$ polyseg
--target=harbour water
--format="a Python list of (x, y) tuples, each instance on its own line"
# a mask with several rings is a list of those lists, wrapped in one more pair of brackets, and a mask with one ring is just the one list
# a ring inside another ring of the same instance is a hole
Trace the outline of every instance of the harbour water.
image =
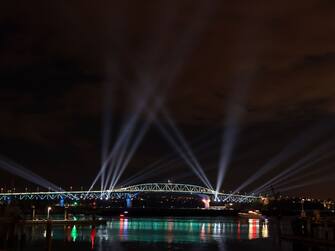
[(46, 250), (65, 251), (70, 250), (74, 251), (97, 250), (102, 251), (113, 250), (147, 250), (197, 250), (195, 251), (208, 250), (233, 251), (246, 250), (250, 251), (257, 250), (282, 250), (286, 251), (307, 250), (333, 251), (335, 249), (329, 248), (311, 247), (303, 246), (303, 244), (280, 241), (276, 236), (276, 229), (273, 222), (267, 219), (253, 219), (229, 217), (196, 218), (182, 217), (152, 218), (136, 218), (118, 217), (108, 219), (107, 224), (98, 226), (53, 226), (51, 233), (51, 241), (48, 248), (47, 241), (47, 235), (45, 226), (41, 225), (29, 226), (24, 226), (24, 240), (10, 248), (4, 250), (24, 250), (31, 251)]

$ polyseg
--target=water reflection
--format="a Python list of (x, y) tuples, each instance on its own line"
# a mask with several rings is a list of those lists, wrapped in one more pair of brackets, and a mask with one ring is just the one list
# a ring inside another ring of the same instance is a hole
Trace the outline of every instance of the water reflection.
[[(54, 240), (65, 240), (68, 242), (89, 241), (93, 249), (96, 242), (125, 242), (129, 241), (146, 242), (187, 243), (195, 243), (218, 242), (225, 239), (250, 240), (269, 237), (268, 221), (256, 219), (213, 218), (198, 218), (194, 219), (186, 218), (122, 218), (110, 219), (105, 226), (92, 227), (88, 226), (83, 226), (61, 227), (54, 226), (52, 231)], [(33, 239), (39, 239), (39, 231), (35, 230)]]
[(262, 223), (262, 237), (264, 238), (268, 238), (269, 236), (269, 231), (268, 222), (266, 219), (265, 222)]
[(249, 240), (255, 239), (259, 238), (259, 220), (257, 219), (249, 219), (249, 234), (248, 236)]
[(267, 221), (261, 221), (257, 219), (243, 220), (223, 219), (213, 220), (197, 219), (199, 220), (180, 219), (114, 219), (107, 229), (108, 235), (112, 235), (115, 230), (119, 230), (119, 239), (122, 240), (141, 241), (154, 242), (160, 241), (175, 242), (203, 242), (222, 239), (236, 239), (240, 240), (247, 239), (251, 240), (261, 238), (267, 238), (269, 237)]
[[(307, 249), (300, 249), (291, 243), (286, 245), (283, 241), (280, 249), (275, 237), (267, 241), (273, 235), (271, 231), (277, 229), (266, 220), (252, 219), (223, 218), (123, 218), (111, 218), (106, 225), (96, 226), (84, 226), (78, 225), (66, 227), (53, 225), (47, 234), (43, 225), (25, 226), (25, 233), (28, 249), (14, 249), (16, 250), (35, 251), (42, 250), (47, 245), (52, 248), (47, 250), (61, 250), (65, 251), (106, 250), (138, 250), (142, 251), (151, 250), (192, 250), (196, 251), (209, 250), (241, 251), (247, 248), (249, 251), (260, 250), (309, 250)], [(325, 249), (312, 249), (320, 251)], [(52, 240), (52, 243), (46, 240)]]

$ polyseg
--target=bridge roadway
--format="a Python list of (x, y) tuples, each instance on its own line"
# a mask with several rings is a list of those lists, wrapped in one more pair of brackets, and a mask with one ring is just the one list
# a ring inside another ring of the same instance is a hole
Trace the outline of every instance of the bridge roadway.
[[(125, 187), (118, 188), (113, 190), (99, 191), (65, 191), (43, 192), (6, 193), (0, 193), (0, 201), (30, 200), (59, 200), (63, 199), (74, 200), (107, 200), (115, 198), (117, 199), (130, 198), (136, 198), (139, 193), (167, 193), (191, 195), (206, 196), (213, 200), (215, 196), (215, 191), (201, 186), (185, 184), (165, 183), (148, 183), (144, 184), (141, 184)], [(256, 196), (222, 193), (217, 194), (217, 199), (229, 203), (250, 203), (259, 200), (261, 197)]]

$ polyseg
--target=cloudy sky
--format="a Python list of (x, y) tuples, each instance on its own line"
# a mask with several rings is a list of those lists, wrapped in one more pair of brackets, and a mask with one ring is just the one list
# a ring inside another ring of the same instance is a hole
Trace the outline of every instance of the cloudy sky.
[[(229, 117), (238, 118), (233, 125), (239, 132), (223, 187), (232, 191), (279, 154), (301, 135), (316, 134), (315, 141), (297, 144), (285, 161), (278, 161), (275, 168), (260, 179), (258, 185), (289, 167), (324, 143), (334, 139), (335, 85), (335, 2), (330, 0), (282, 1), (274, 3), (266, 1), (129, 1), (37, 1), (31, 2), (11, 1), (1, 4), (0, 17), (0, 154), (30, 169), (60, 186), (89, 186), (100, 167), (105, 120), (102, 119), (107, 106), (112, 125), (111, 146), (118, 135), (118, 129), (130, 113), (133, 102), (144, 98), (143, 84), (154, 92), (152, 96), (161, 98), (164, 106), (189, 142), (196, 142), (192, 147), (207, 145), (197, 156), (215, 185), (223, 135), (229, 126)], [(124, 174), (125, 179), (151, 163), (174, 151), (163, 136), (152, 125)], [(335, 196), (329, 192), (332, 182), (324, 178), (335, 173), (333, 165), (334, 155), (330, 156), (307, 169), (318, 174), (298, 180), (293, 185), (304, 184), (319, 178), (322, 182), (287, 192), (325, 197)], [(165, 179), (202, 184), (181, 160), (174, 172), (162, 171)], [(0, 170), (0, 181), (8, 186), (21, 184), (19, 179)], [(159, 174), (146, 180), (164, 180)], [(319, 157), (332, 151), (331, 147), (320, 153)]]

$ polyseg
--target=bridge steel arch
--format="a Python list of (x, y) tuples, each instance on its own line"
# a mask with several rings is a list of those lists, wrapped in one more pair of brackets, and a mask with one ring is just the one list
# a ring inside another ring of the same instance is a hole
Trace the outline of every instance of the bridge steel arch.
[(120, 191), (133, 192), (152, 192), (173, 193), (187, 193), (194, 194), (192, 193), (207, 194), (212, 194), (213, 192), (212, 190), (200, 186), (194, 185), (185, 184), (165, 183), (147, 183), (145, 184), (140, 184), (127, 187), (119, 189)]

